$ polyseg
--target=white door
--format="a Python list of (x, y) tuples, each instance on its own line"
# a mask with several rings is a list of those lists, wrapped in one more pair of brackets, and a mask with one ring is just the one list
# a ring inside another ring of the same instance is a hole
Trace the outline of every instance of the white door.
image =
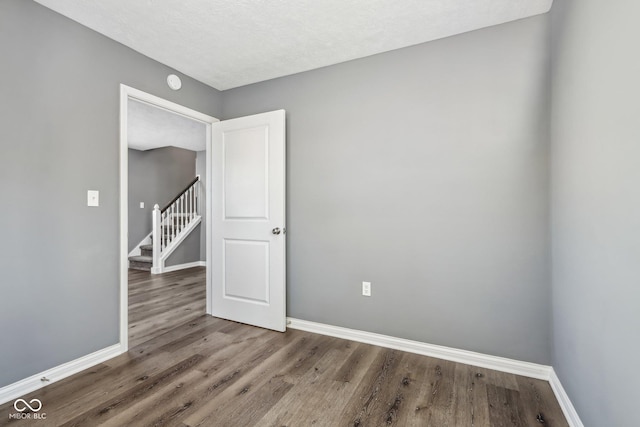
[(285, 289), (285, 110), (271, 112), (214, 123), (212, 129), (212, 228), (212, 315), (218, 317), (279, 331), (286, 330)]

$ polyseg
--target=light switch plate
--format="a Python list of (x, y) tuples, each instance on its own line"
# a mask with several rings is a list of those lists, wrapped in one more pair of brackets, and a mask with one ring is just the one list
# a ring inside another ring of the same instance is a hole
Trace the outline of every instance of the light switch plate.
[(371, 295), (371, 282), (364, 282), (363, 280), (362, 285), (362, 295), (370, 297)]
[(99, 205), (99, 191), (95, 190), (88, 190), (87, 195), (87, 206), (94, 207), (98, 207)]
[(143, 209), (144, 209), (145, 205), (145, 204), (144, 202), (140, 202), (140, 208)]

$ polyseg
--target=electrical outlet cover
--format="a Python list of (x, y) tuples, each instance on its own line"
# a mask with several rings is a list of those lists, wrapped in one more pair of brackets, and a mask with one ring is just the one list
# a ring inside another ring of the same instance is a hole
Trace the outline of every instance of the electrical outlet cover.
[(365, 296), (371, 296), (371, 282), (362, 282), (362, 295)]
[(98, 207), (99, 205), (99, 191), (93, 190), (88, 190), (87, 193), (87, 206), (94, 207)]

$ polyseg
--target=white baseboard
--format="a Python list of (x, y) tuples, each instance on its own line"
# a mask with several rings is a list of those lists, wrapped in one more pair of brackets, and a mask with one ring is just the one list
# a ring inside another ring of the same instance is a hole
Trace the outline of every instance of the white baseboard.
[(549, 381), (552, 370), (550, 366), (543, 365), (483, 354), (470, 351), (430, 344), (399, 338), (383, 335), (313, 322), (292, 318), (287, 318), (287, 326), (291, 328), (350, 340), (423, 355), (494, 370)]
[(537, 364), (447, 347), (419, 342), (400, 338), (324, 324), (292, 318), (287, 318), (287, 326), (291, 328), (379, 346), (428, 356), (451, 361), (548, 381), (570, 427), (584, 427), (576, 411), (554, 370), (551, 366)]
[[(120, 344), (116, 344), (42, 372), (1, 388), (0, 389), (0, 404), (5, 403), (18, 398), (55, 382), (63, 379), (81, 371), (89, 368), (124, 353)], [(45, 377), (49, 380), (45, 382), (40, 379)]]
[(550, 375), (549, 383), (556, 397), (570, 427), (584, 427), (584, 426), (567, 394), (554, 370), (552, 368)]
[(202, 266), (200, 267), (206, 267), (206, 261), (197, 261), (195, 262), (187, 263), (176, 265), (164, 267), (163, 272), (169, 272), (190, 268)]

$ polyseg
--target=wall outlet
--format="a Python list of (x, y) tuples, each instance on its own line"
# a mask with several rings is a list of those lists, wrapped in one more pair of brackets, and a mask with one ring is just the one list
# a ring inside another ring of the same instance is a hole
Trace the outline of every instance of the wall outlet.
[(365, 296), (371, 296), (371, 282), (362, 282), (362, 295)]
[(99, 205), (99, 191), (93, 190), (88, 190), (87, 193), (87, 206), (94, 207), (98, 207)]

